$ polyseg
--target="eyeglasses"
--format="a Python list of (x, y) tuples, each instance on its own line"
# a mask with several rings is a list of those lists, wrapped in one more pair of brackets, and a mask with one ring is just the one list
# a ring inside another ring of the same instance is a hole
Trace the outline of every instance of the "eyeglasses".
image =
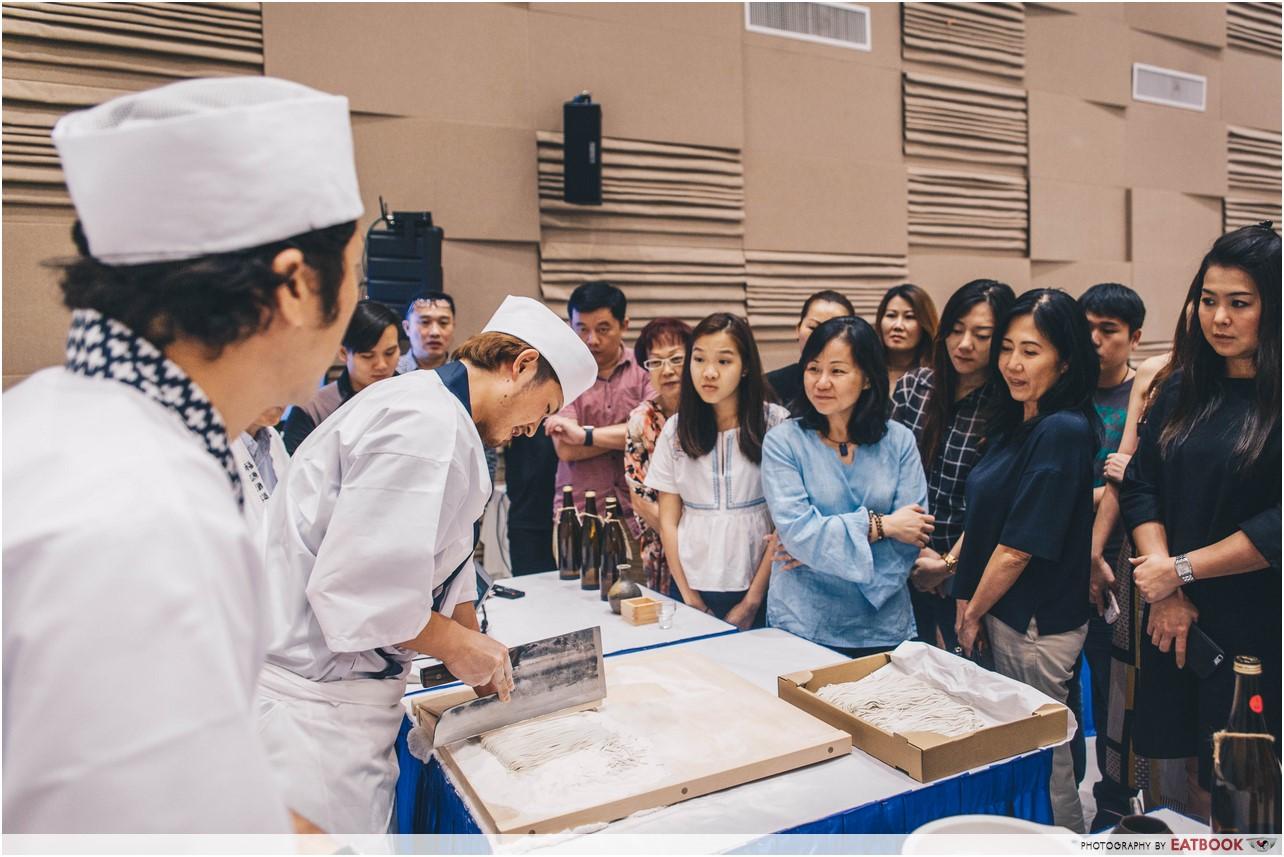
[(665, 359), (653, 358), (644, 361), (643, 366), (649, 371), (653, 371), (665, 366), (680, 370), (684, 366), (685, 359), (684, 355), (679, 355)]

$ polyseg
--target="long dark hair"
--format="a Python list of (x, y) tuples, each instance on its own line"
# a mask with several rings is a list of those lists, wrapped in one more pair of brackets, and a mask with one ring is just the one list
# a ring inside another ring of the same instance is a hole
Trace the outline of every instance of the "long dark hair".
[[(876, 312), (875, 328), (881, 344), (882, 338), (882, 321), (891, 300), (898, 297), (910, 304), (920, 328), (920, 338), (914, 354), (914, 366), (920, 367), (930, 365), (934, 341), (938, 327), (938, 318), (934, 303), (928, 293), (919, 286), (909, 283), (905, 283), (888, 289), (881, 300)], [(886, 346), (883, 352), (886, 356)]]
[[(1089, 325), (1076, 300), (1060, 289), (1033, 289), (1020, 295), (996, 328), (991, 349), (990, 370), (995, 395), (988, 416), (985, 435), (988, 441), (1003, 435), (1015, 438), (1022, 437), (1047, 415), (1064, 410), (1079, 412), (1085, 416), (1100, 441), (1104, 431), (1092, 401), (1100, 373), (1099, 358), (1092, 343)], [(1012, 398), (1008, 385), (1000, 381), (999, 360), (1002, 350), (1002, 342), (1013, 321), (1027, 315), (1032, 316), (1035, 326), (1057, 351), (1058, 359), (1068, 367), (1061, 376), (1038, 400), (1036, 418), (1027, 422), (1023, 421), (1023, 405)]]
[[(933, 349), (933, 384), (927, 400), (925, 418), (919, 441), (920, 456), (926, 467), (931, 467), (951, 417), (958, 389), (958, 374), (950, 358), (947, 340), (953, 329), (975, 306), (985, 302), (991, 310), (994, 318), (994, 330), (997, 335), (999, 324), (1016, 300), (1014, 292), (1007, 284), (989, 279), (978, 279), (966, 283), (951, 295), (943, 310)], [(994, 375), (988, 371), (987, 363), (987, 384), (994, 383)], [(993, 355), (995, 339), (991, 338), (991, 351)]]
[(349, 352), (358, 353), (372, 350), (385, 333), (388, 327), (398, 329), (399, 316), (385, 304), (371, 300), (362, 300), (356, 304), (353, 314), (340, 344)]
[(714, 408), (699, 396), (693, 377), (692, 350), (701, 337), (722, 332), (728, 333), (735, 342), (742, 362), (743, 375), (737, 390), (738, 421), (739, 425), (738, 442), (743, 455), (755, 464), (761, 463), (762, 442), (767, 429), (764, 394), (765, 384), (760, 356), (752, 331), (745, 318), (729, 313), (715, 313), (705, 318), (696, 326), (687, 342), (679, 405), (678, 425), (676, 431), (682, 449), (688, 456), (699, 458), (713, 450), (717, 442), (718, 429)]
[[(808, 365), (815, 360), (832, 340), (840, 339), (848, 345), (854, 362), (865, 376), (870, 386), (862, 392), (853, 409), (848, 422), (848, 440), (858, 444), (872, 444), (877, 442), (887, 433), (887, 423), (891, 415), (888, 377), (881, 339), (870, 324), (862, 318), (851, 316), (826, 320), (812, 332), (801, 354), (800, 364), (805, 372)], [(796, 416), (804, 426), (827, 435), (829, 430), (829, 419), (818, 411), (805, 393), (794, 403)]]
[(1160, 434), (1160, 449), (1165, 455), (1185, 440), (1198, 422), (1212, 417), (1223, 402), (1226, 362), (1208, 343), (1199, 320), (1198, 306), (1208, 268), (1214, 266), (1242, 269), (1255, 283), (1262, 304), (1254, 363), (1256, 370), (1256, 405), (1246, 424), (1237, 432), (1233, 456), (1242, 472), (1259, 461), (1279, 420), (1281, 400), (1280, 323), (1281, 239), (1268, 225), (1261, 224), (1242, 228), (1218, 238), (1203, 259), (1188, 291), (1187, 302), (1195, 307), (1182, 321), (1186, 330), (1174, 353), (1171, 376), (1179, 376), (1175, 404)]

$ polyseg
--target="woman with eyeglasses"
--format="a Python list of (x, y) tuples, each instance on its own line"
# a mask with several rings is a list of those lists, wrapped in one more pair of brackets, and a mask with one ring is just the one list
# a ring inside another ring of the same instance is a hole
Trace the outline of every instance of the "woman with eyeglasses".
[(671, 578), (660, 537), (658, 491), (644, 485), (652, 454), (665, 422), (678, 411), (686, 350), (691, 337), (691, 327), (683, 321), (675, 318), (656, 318), (642, 329), (634, 349), (637, 362), (648, 370), (655, 395), (643, 401), (630, 413), (626, 428), (626, 444), (624, 457), (625, 477), (633, 493), (633, 509), (641, 528), (639, 540), (646, 585), (657, 592), (670, 595)]

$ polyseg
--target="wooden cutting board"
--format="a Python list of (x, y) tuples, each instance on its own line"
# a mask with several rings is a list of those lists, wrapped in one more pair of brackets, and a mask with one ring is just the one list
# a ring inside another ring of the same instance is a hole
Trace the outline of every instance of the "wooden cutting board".
[[(673, 650), (606, 659), (607, 700), (600, 710), (605, 721), (628, 737), (630, 746), (639, 750), (638, 766), (600, 777), (588, 766), (546, 767), (517, 774), (510, 772), (476, 738), (437, 751), (456, 785), (464, 791), (484, 830), (496, 833), (552, 833), (587, 824), (610, 822), (642, 810), (656, 808), (849, 754), (851, 736), (815, 718), (702, 657)], [(417, 704), (427, 711), (441, 708), (442, 698)], [(547, 776), (561, 772), (566, 782)], [(520, 723), (492, 734), (523, 727)]]

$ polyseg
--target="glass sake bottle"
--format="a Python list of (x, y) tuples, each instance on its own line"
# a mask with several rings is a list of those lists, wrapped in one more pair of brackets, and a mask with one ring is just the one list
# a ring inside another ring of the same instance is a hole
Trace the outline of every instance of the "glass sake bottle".
[(628, 562), (628, 545), (618, 501), (613, 495), (606, 499), (602, 557), (599, 575), (599, 595), (601, 601), (607, 601), (609, 592), (617, 578), (619, 564)]
[(596, 491), (586, 491), (584, 502), (584, 510), (581, 520), (580, 561), (580, 589), (593, 591), (598, 589), (603, 537), (604, 523), (597, 513)]
[(560, 580), (577, 580), (580, 576), (581, 523), (574, 502), (572, 485), (564, 485), (562, 491), (562, 504), (558, 519), (556, 534), (557, 564)]
[(1273, 737), (1268, 729), (1264, 713), (1265, 703), (1261, 688), (1261, 663), (1257, 657), (1237, 656), (1234, 662), (1235, 684), (1232, 708), (1226, 729), (1213, 734), (1213, 769), (1211, 797), (1211, 829), (1213, 833), (1255, 834), (1262, 833), (1279, 833), (1281, 829), (1281, 771)]

